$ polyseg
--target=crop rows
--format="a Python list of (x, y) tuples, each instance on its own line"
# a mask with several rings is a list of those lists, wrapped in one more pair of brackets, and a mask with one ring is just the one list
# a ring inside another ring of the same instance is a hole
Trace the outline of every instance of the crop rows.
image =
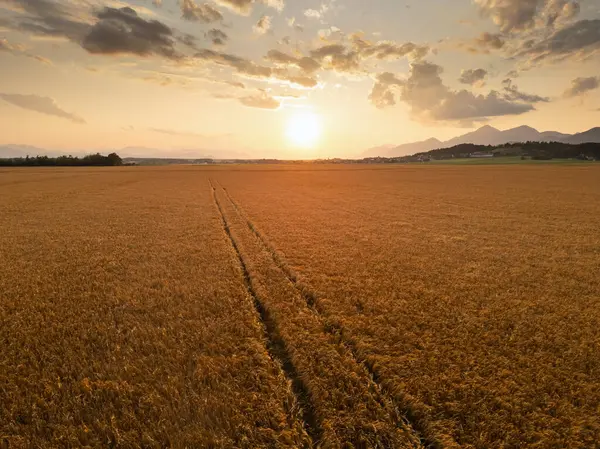
[(19, 448), (48, 447), (304, 447), (310, 444), (293, 391), (279, 364), (269, 357), (260, 320), (244, 287), (236, 257), (222, 231), (220, 218), (208, 190), (206, 177), (165, 171), (110, 171), (104, 170), (4, 172), (0, 184), (0, 375), (0, 447)]
[(394, 402), (385, 396), (366, 368), (357, 361), (336, 328), (330, 323), (307, 301), (302, 291), (276, 263), (270, 250), (251, 229), (223, 189), (212, 184), (217, 206), (223, 215), (225, 226), (235, 248), (239, 252), (241, 263), (248, 275), (249, 286), (265, 319), (272, 341), (280, 342), (282, 362), (292, 381), (300, 386), (296, 390), (307, 410), (305, 416), (311, 417), (306, 424), (315, 444), (324, 447), (338, 447), (348, 444), (358, 447), (421, 447), (421, 442), (416, 432), (403, 418)]
[(224, 167), (10, 170), (0, 173), (0, 447), (163, 447), (480, 448), (540, 447), (592, 448), (600, 441), (600, 277), (600, 186), (596, 167), (251, 167)]
[(595, 447), (600, 439), (600, 364), (600, 277), (600, 236), (600, 188), (597, 167), (400, 167), (373, 169), (331, 167), (327, 170), (284, 169), (268, 172), (219, 173), (217, 177), (260, 234), (265, 236), (296, 281), (315, 296), (321, 314), (341, 329), (357, 358), (371, 367), (385, 391), (397, 391), (442, 445), (483, 448), (522, 447)]

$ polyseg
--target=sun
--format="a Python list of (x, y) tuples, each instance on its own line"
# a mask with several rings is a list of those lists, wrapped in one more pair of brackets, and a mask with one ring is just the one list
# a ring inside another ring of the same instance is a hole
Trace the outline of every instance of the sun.
[(304, 148), (314, 148), (319, 141), (322, 133), (322, 124), (321, 119), (317, 114), (310, 112), (300, 112), (290, 117), (287, 124), (286, 133), (287, 138), (290, 144), (297, 147)]

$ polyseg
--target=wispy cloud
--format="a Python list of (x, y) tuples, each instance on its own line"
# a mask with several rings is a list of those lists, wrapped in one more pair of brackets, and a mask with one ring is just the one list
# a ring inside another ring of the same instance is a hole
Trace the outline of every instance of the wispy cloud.
[(572, 97), (581, 96), (585, 94), (590, 91), (600, 88), (600, 77), (596, 76), (590, 77), (579, 77), (571, 81), (571, 85), (564, 93), (564, 97)]
[(68, 113), (59, 107), (54, 99), (48, 97), (44, 97), (36, 95), (30, 95), (12, 94), (0, 93), (0, 98), (9, 103), (22, 108), (44, 114), (58, 117), (66, 119), (78, 124), (86, 124), (85, 120), (77, 115), (72, 113)]

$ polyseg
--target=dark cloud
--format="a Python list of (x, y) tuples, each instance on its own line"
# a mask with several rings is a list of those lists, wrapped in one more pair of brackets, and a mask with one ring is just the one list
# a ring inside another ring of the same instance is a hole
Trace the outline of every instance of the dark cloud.
[(504, 37), (500, 34), (496, 34), (487, 32), (483, 32), (479, 37), (474, 40), (474, 48), (471, 48), (471, 51), (476, 52), (481, 51), (479, 52), (488, 53), (492, 50), (498, 50), (504, 47), (505, 43), (506, 43)]
[(567, 59), (584, 60), (600, 53), (600, 19), (593, 20), (581, 20), (563, 28), (555, 32), (547, 38), (538, 42), (532, 41), (525, 42), (521, 47), (518, 57), (527, 57), (531, 63), (535, 64), (547, 60), (551, 62), (555, 62)]
[(225, 45), (229, 38), (227, 34), (222, 31), (218, 29), (211, 29), (206, 33), (206, 37), (211, 40), (211, 41), (214, 45), (218, 45), (220, 46)]
[(571, 81), (571, 86), (564, 93), (564, 97), (574, 97), (583, 95), (588, 92), (600, 88), (600, 76), (593, 76), (591, 77), (579, 77)]
[(177, 42), (194, 47), (193, 37), (180, 34), (158, 20), (147, 20), (139, 16), (135, 10), (129, 7), (117, 8), (107, 7), (93, 11), (89, 2), (63, 2), (44, 0), (2, 0), (19, 7), (22, 11), (7, 26), (20, 31), (36, 35), (65, 38), (79, 45), (90, 53), (97, 54), (132, 54), (142, 56), (157, 55), (171, 59), (178, 59), (183, 56), (175, 49)]
[(437, 65), (425, 61), (412, 63), (409, 78), (405, 81), (400, 89), (400, 100), (410, 105), (412, 115), (417, 119), (427, 122), (434, 121), (446, 121), (466, 123), (486, 120), (490, 117), (521, 114), (533, 110), (533, 105), (522, 101), (513, 101), (497, 91), (492, 91), (486, 95), (476, 95), (466, 90), (454, 91), (444, 85), (441, 76), (443, 69)]
[(485, 69), (474, 69), (462, 70), (461, 75), (458, 81), (463, 84), (474, 85), (481, 87), (485, 84), (485, 79), (488, 73)]
[(503, 82), (504, 97), (510, 101), (519, 101), (529, 103), (548, 102), (551, 100), (547, 97), (542, 97), (538, 95), (533, 94), (529, 94), (519, 91), (517, 86), (513, 83), (511, 79), (504, 79)]
[(279, 101), (274, 98), (263, 92), (263, 93), (257, 95), (241, 97), (239, 100), (242, 104), (248, 107), (273, 110), (278, 109), (281, 105)]
[(307, 73), (313, 73), (321, 68), (321, 64), (313, 58), (307, 57), (296, 57), (277, 50), (270, 50), (267, 54), (265, 58), (268, 61), (276, 64), (292, 66), (296, 67)]
[(9, 26), (23, 32), (52, 37), (63, 37), (75, 42), (79, 42), (89, 30), (90, 25), (80, 18), (85, 12), (69, 4), (64, 4), (60, 2), (48, 0), (3, 0), (8, 3), (18, 7), (24, 11), (24, 15), (18, 17), (12, 22), (6, 24)]
[(259, 65), (247, 59), (233, 55), (208, 49), (203, 49), (195, 55), (198, 59), (212, 62), (218, 64), (234, 68), (239, 73), (246, 76), (258, 78), (269, 78), (272, 73), (272, 69), (269, 67)]
[(307, 56), (289, 54), (275, 49), (268, 52), (264, 59), (270, 62), (282, 66), (297, 68), (306, 73), (314, 73), (321, 69), (334, 71), (342, 73), (366, 73), (362, 63), (371, 58), (382, 60), (395, 60), (405, 57), (414, 60), (419, 60), (431, 51), (428, 46), (411, 43), (399, 44), (387, 41), (382, 41), (374, 43), (364, 40), (359, 33), (350, 36), (349, 42), (326, 43), (309, 51)]
[(393, 74), (389, 72), (384, 73), (380, 74), (376, 77), (376, 81), (372, 90), (369, 96), (369, 99), (373, 105), (380, 109), (396, 105), (396, 98), (394, 90), (405, 85), (405, 81), (399, 79)]
[(182, 18), (191, 21), (199, 21), (205, 23), (210, 23), (222, 20), (223, 16), (218, 10), (211, 5), (207, 3), (198, 6), (193, 0), (182, 0), (180, 5), (181, 5)]
[(389, 41), (383, 41), (372, 43), (356, 34), (350, 37), (355, 48), (359, 53), (361, 57), (366, 58), (373, 57), (382, 60), (395, 60), (407, 57), (414, 60), (419, 60), (425, 57), (430, 52), (430, 47), (426, 45), (418, 45), (411, 42), (400, 44)]
[(341, 72), (356, 72), (360, 70), (360, 55), (358, 51), (347, 49), (343, 44), (328, 44), (310, 52), (310, 56), (316, 61), (320, 63), (322, 67)]
[(196, 58), (232, 68), (239, 74), (250, 78), (261, 79), (276, 79), (280, 81), (298, 85), (307, 88), (311, 88), (317, 86), (317, 80), (312, 77), (304, 75), (294, 75), (284, 68), (274, 68), (257, 64), (250, 60), (233, 55), (208, 49), (204, 49), (196, 54)]
[(558, 22), (565, 22), (577, 15), (580, 9), (578, 1), (564, 0), (473, 0), (479, 7), (483, 15), (491, 17), (500, 30), (505, 33), (516, 32), (531, 29), (540, 26), (553, 26)]
[(141, 56), (158, 55), (173, 59), (181, 58), (180, 54), (176, 51), (174, 34), (171, 28), (156, 20), (146, 20), (138, 16), (135, 10), (128, 7), (118, 9), (106, 7), (97, 14), (98, 21), (84, 38), (81, 46), (89, 52), (95, 54), (133, 54)]
[(84, 119), (74, 114), (66, 112), (60, 108), (52, 98), (33, 95), (10, 94), (0, 93), (0, 98), (7, 102), (19, 107), (40, 113), (66, 119), (78, 124), (84, 124), (86, 123)]
[(270, 50), (265, 57), (266, 60), (277, 64), (290, 65), (296, 65), (298, 61), (297, 57), (287, 54), (278, 50)]

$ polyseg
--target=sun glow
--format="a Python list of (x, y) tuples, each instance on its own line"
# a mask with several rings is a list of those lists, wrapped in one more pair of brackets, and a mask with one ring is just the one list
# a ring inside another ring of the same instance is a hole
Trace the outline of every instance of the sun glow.
[(289, 142), (296, 147), (305, 148), (314, 148), (319, 141), (322, 133), (322, 124), (321, 119), (318, 115), (311, 112), (302, 112), (296, 114), (289, 118), (286, 130), (286, 135)]

